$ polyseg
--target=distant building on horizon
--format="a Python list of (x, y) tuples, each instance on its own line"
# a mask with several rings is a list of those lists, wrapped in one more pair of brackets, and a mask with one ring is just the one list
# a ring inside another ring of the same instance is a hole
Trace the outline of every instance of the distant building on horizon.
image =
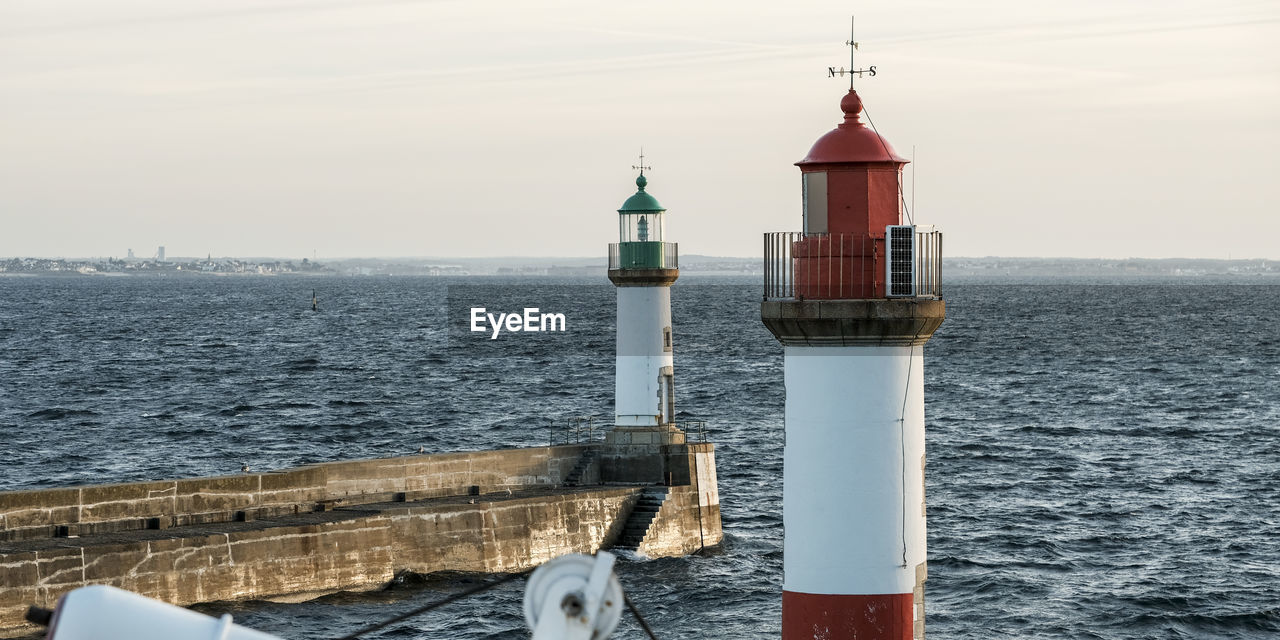
[(156, 258), (157, 262), (165, 262), (165, 247), (163, 246), (159, 246), (156, 254)]

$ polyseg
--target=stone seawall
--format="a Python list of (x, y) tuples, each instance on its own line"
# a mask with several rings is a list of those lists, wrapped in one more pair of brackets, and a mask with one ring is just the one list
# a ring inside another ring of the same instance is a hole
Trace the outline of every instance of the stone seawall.
[(558, 485), (577, 462), (587, 445), (496, 450), (327, 463), (262, 473), (0, 493), (0, 542), (39, 538), (185, 526), (309, 511), (318, 504), (356, 504), (396, 499), (408, 500)]
[(23, 611), (33, 602), (49, 607), (66, 591), (91, 584), (109, 584), (179, 605), (246, 598), (303, 597), (341, 590), (360, 590), (383, 586), (404, 570), (426, 573), (438, 571), (509, 572), (527, 569), (565, 552), (593, 552), (617, 534), (622, 521), (617, 517), (635, 498), (638, 488), (602, 488), (568, 493), (504, 496), (472, 501), (462, 498), (435, 500), (424, 504), (380, 503), (271, 521), (217, 523), (184, 530), (133, 532), (103, 536), (95, 540), (55, 538), (28, 543), (28, 550), (0, 554), (0, 627), (20, 632)]
[[(606, 462), (593, 462), (601, 444), (407, 457), (322, 464), (275, 472), (237, 476), (0, 493), (0, 637), (32, 632), (21, 616), (29, 604), (52, 606), (65, 591), (90, 584), (109, 584), (179, 605), (248, 598), (304, 598), (334, 591), (378, 588), (403, 571), (511, 572), (527, 569), (566, 552), (591, 553), (616, 542), (646, 483), (566, 487), (561, 484), (576, 466), (599, 463), (598, 477), (614, 475)], [(651, 557), (685, 554), (722, 540), (712, 444), (666, 447), (659, 468), (686, 483), (672, 487), (638, 552)]]

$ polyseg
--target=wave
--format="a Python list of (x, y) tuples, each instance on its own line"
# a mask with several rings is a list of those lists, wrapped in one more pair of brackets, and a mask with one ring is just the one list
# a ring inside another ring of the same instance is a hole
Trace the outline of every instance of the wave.
[(43, 409), (27, 414), (28, 418), (47, 420), (60, 420), (72, 417), (91, 416), (95, 416), (99, 415), (97, 412), (90, 410), (55, 407), (51, 408)]

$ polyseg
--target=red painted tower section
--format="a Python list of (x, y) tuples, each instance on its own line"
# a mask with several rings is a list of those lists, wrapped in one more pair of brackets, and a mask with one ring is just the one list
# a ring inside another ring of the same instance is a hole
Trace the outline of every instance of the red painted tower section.
[(887, 141), (861, 121), (862, 101), (855, 91), (851, 90), (841, 100), (844, 121), (816, 141), (804, 159), (795, 164), (801, 168), (804, 190), (804, 231), (807, 237), (794, 243), (792, 249), (796, 296), (811, 299), (885, 298), (884, 273), (884, 235), (886, 226), (901, 224), (901, 169), (908, 161), (897, 155)]

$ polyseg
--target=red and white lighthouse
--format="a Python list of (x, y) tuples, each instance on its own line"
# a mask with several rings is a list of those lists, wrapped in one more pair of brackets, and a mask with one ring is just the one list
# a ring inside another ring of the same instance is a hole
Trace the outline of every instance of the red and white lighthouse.
[(786, 397), (783, 506), (785, 527), (782, 631), (783, 640), (902, 640), (924, 637), (923, 583), (926, 577), (924, 465), (923, 347), (946, 315), (939, 287), (941, 235), (904, 222), (900, 171), (907, 161), (861, 120), (862, 101), (852, 89), (840, 102), (845, 121), (816, 141), (800, 166), (803, 191), (803, 230), (765, 235), (766, 271), (762, 320), (784, 347)]

